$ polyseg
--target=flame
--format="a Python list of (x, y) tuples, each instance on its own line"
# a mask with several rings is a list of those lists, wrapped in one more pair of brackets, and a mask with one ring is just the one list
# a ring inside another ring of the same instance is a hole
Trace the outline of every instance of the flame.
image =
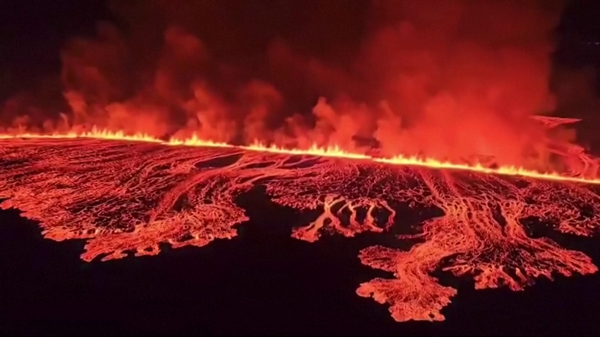
[(600, 178), (590, 178), (566, 176), (556, 172), (541, 172), (514, 166), (500, 166), (496, 168), (491, 168), (478, 164), (461, 164), (429, 158), (423, 158), (415, 156), (406, 156), (400, 155), (387, 158), (381, 158), (363, 154), (346, 151), (336, 145), (325, 147), (321, 147), (315, 144), (307, 149), (287, 148), (274, 145), (266, 145), (258, 141), (248, 146), (237, 146), (222, 142), (217, 142), (202, 139), (195, 134), (185, 139), (173, 138), (165, 141), (145, 133), (127, 134), (122, 131), (113, 131), (102, 129), (93, 128), (89, 131), (46, 134), (36, 133), (0, 134), (0, 139), (67, 139), (84, 138), (155, 143), (165, 145), (174, 146), (237, 148), (252, 151), (296, 155), (305, 155), (360, 160), (368, 160), (384, 164), (423, 167), (435, 169), (444, 169), (468, 171), (479, 173), (526, 177), (530, 178), (563, 182), (569, 182), (591, 184), (600, 184)]

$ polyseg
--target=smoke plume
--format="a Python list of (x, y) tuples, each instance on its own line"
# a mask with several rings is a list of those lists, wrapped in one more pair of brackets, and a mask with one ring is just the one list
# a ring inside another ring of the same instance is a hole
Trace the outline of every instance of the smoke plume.
[(432, 0), (423, 1), (381, 0), (368, 2), (322, 1), (216, 1), (145, 0), (141, 1), (116, 1), (111, 4), (117, 23), (98, 23), (96, 37), (89, 38), (76, 37), (65, 43), (61, 56), (63, 96), (68, 105), (64, 111), (49, 113), (51, 109), (23, 96), (16, 96), (4, 103), (2, 114), (6, 129), (50, 131), (98, 127), (129, 132), (143, 132), (160, 137), (197, 135), (211, 140), (238, 143), (258, 141), (286, 146), (338, 145), (348, 150), (365, 151), (376, 148), (384, 155), (425, 155), (443, 159), (464, 160), (476, 155), (494, 156), (500, 164), (521, 164), (547, 157), (543, 144), (547, 132), (529, 116), (555, 111), (554, 96), (549, 92), (550, 56), (554, 49), (553, 30), (559, 22), (562, 6), (549, 1), (490, 0), (486, 1)]

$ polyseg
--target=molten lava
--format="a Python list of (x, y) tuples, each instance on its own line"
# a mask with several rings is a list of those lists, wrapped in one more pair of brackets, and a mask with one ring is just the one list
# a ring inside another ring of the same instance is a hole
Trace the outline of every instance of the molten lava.
[(338, 233), (349, 238), (362, 232), (411, 231), (399, 208), (424, 210), (437, 215), (422, 219), (416, 233), (396, 236), (399, 241), (419, 240), (408, 250), (379, 246), (365, 248), (358, 254), (363, 264), (389, 272), (394, 277), (374, 279), (359, 285), (357, 294), (389, 305), (394, 320), (443, 320), (442, 310), (458, 292), (455, 288), (441, 285), (432, 273), (439, 268), (455, 275), (474, 277), (476, 289), (493, 288), (505, 285), (514, 290), (521, 290), (539, 276), (589, 274), (598, 271), (590, 258), (581, 252), (564, 249), (549, 238), (532, 238), (528, 222), (535, 220), (560, 232), (586, 236), (594, 234), (600, 222), (600, 197), (593, 188), (600, 180), (569, 177), (505, 167), (494, 169), (411, 158), (378, 158), (345, 152), (337, 148), (325, 149), (289, 150), (258, 145), (240, 147), (203, 141), (199, 139), (161, 141), (146, 135), (127, 136), (119, 133), (92, 132), (87, 134), (2, 136), (0, 143), (0, 198), (5, 198), (0, 207), (21, 209), (26, 217), (40, 221), (44, 236), (53, 240), (86, 239), (85, 251), (81, 257), (85, 261), (123, 258), (131, 251), (137, 256), (159, 254), (159, 243), (169, 243), (174, 247), (207, 245), (212, 240), (236, 237), (235, 226), (247, 220), (244, 209), (236, 205), (235, 198), (258, 185), (264, 186), (269, 197), (277, 204), (299, 210), (319, 209), (320, 213), (310, 224), (293, 230), (292, 237), (311, 242), (325, 233)]

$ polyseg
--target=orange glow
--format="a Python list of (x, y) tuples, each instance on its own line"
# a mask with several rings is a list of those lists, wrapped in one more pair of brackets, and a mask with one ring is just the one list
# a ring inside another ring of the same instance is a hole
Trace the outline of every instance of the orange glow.
[(474, 165), (454, 163), (430, 158), (408, 157), (400, 155), (389, 158), (380, 158), (358, 153), (353, 153), (342, 149), (338, 146), (321, 147), (314, 145), (306, 149), (289, 149), (273, 145), (267, 146), (257, 142), (247, 146), (236, 146), (224, 143), (201, 139), (196, 135), (183, 139), (172, 138), (166, 141), (161, 140), (147, 134), (140, 133), (128, 135), (121, 131), (99, 130), (94, 128), (90, 131), (78, 133), (74, 132), (49, 134), (25, 133), (12, 135), (8, 134), (0, 134), (0, 139), (31, 138), (69, 139), (84, 138), (144, 142), (148, 142), (174, 146), (215, 147), (234, 147), (252, 151), (297, 155), (306, 155), (361, 160), (369, 160), (385, 164), (411, 166), (417, 166), (438, 169), (460, 170), (488, 174), (494, 174), (514, 176), (522, 176), (536, 179), (591, 184), (600, 184), (600, 178), (587, 178), (566, 176), (556, 172), (539, 172), (513, 166), (500, 166), (496, 168), (489, 168), (479, 164)]

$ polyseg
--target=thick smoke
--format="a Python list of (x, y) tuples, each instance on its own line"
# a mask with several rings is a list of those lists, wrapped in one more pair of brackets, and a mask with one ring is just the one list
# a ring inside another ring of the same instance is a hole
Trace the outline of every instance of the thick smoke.
[[(5, 103), (2, 114), (11, 129), (37, 128), (46, 131), (98, 127), (151, 134), (160, 137), (197, 135), (211, 140), (244, 143), (258, 141), (286, 146), (339, 145), (345, 149), (365, 151), (375, 147), (385, 155), (403, 154), (462, 160), (478, 155), (494, 155), (499, 163), (520, 165), (538, 163), (548, 155), (543, 143), (546, 133), (530, 116), (551, 113), (556, 107), (549, 89), (550, 56), (554, 48), (552, 32), (558, 23), (562, 7), (549, 1), (491, 0), (486, 1), (430, 0), (425, 1), (397, 0), (372, 1), (363, 9), (346, 1), (255, 1), (252, 5), (238, 1), (116, 1), (113, 6), (119, 24), (99, 23), (96, 38), (74, 38), (63, 47), (61, 77), (68, 109), (49, 120), (25, 98), (16, 97)], [(300, 4), (310, 9), (299, 11)]]
[[(585, 116), (585, 122), (575, 126), (577, 127), (577, 140), (581, 142), (584, 146), (596, 155), (600, 154), (600, 133), (597, 132), (597, 125), (600, 125), (600, 98), (598, 92), (598, 77), (597, 70), (589, 66), (576, 69), (565, 67), (555, 70), (553, 82), (553, 91), (557, 98), (557, 109), (560, 115), (578, 117)], [(575, 140), (575, 135), (573, 134), (571, 139)]]

